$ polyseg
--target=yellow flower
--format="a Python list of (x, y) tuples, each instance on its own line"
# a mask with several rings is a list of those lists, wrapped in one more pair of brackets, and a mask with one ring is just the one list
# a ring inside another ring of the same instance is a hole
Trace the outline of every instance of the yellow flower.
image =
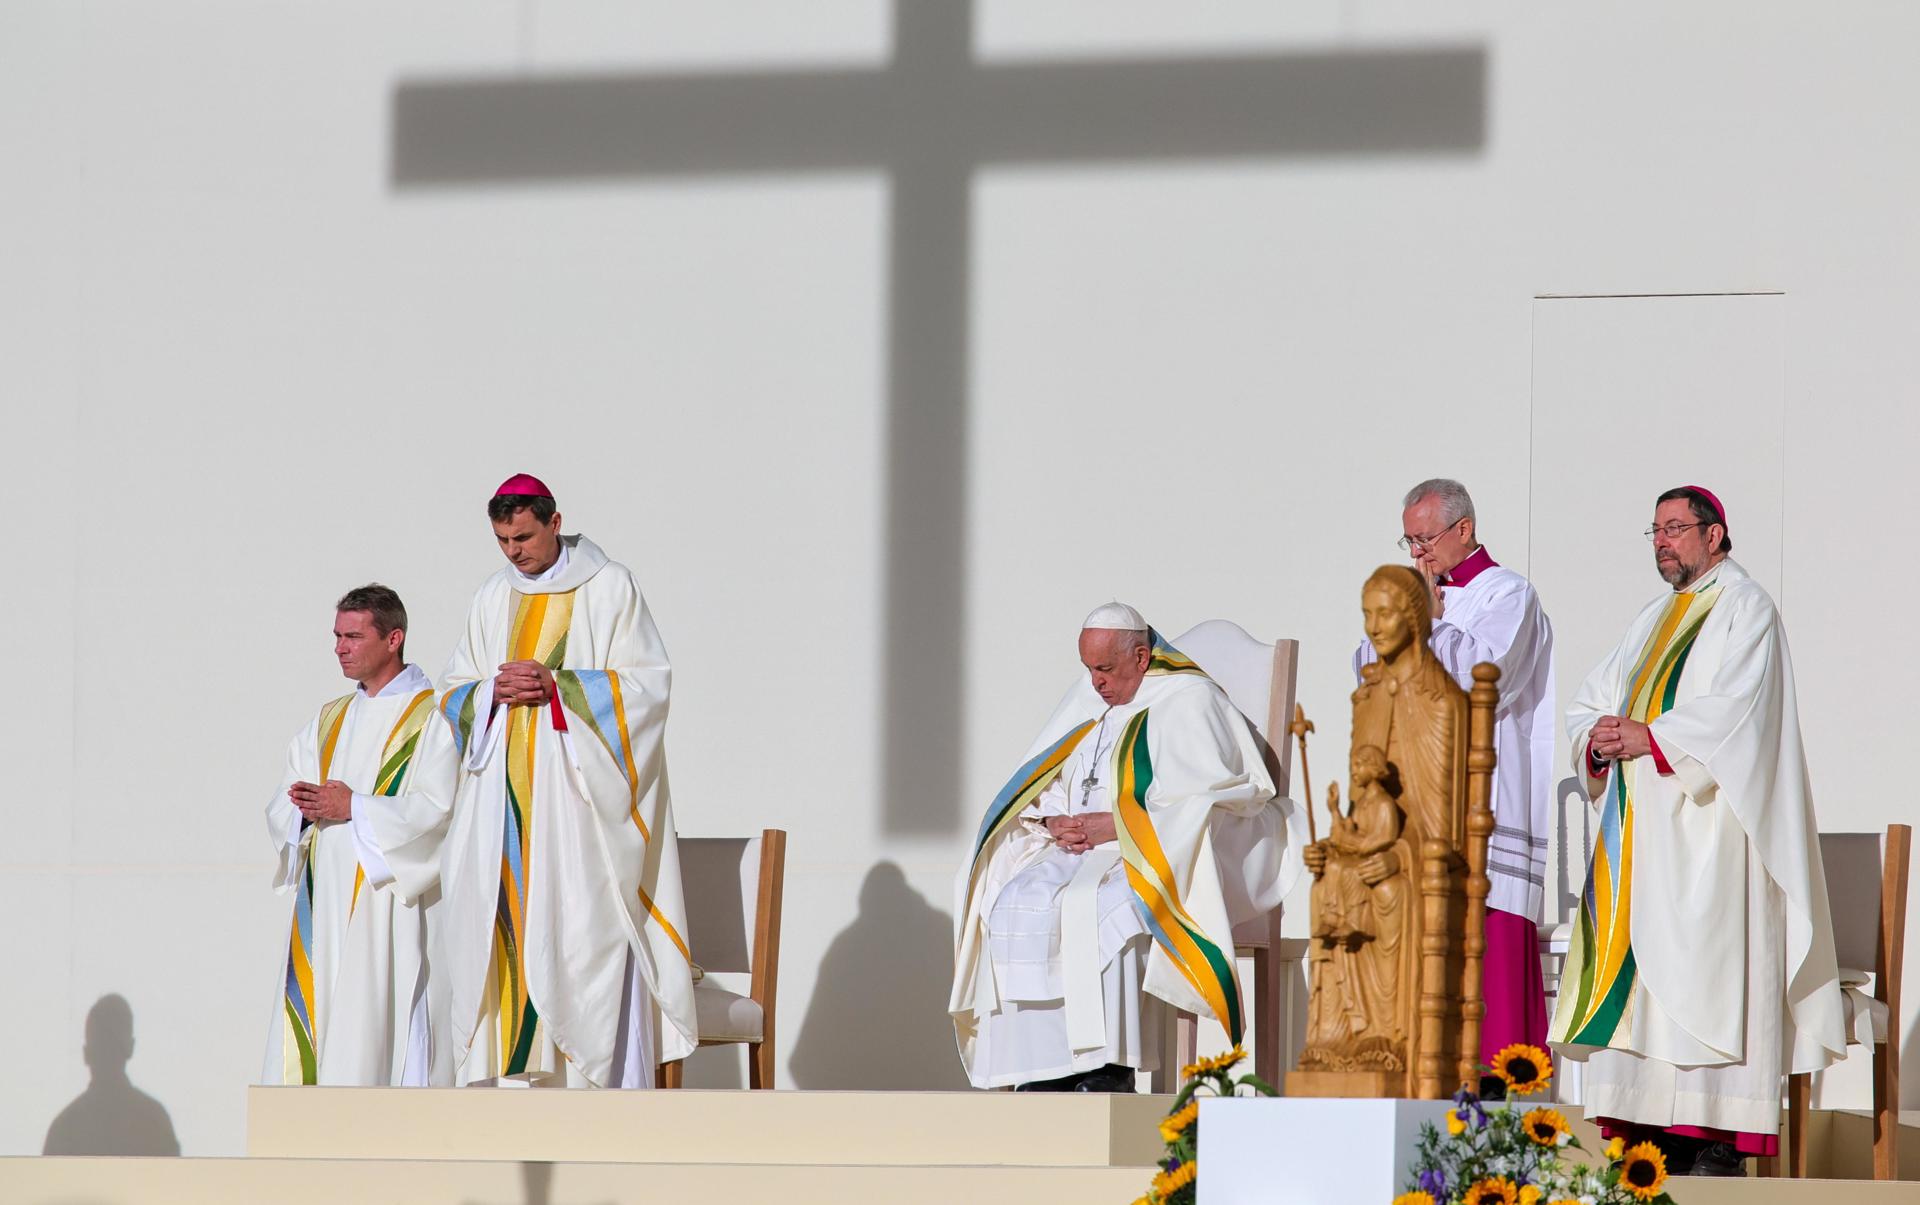
[(1447, 1113), (1447, 1127), (1450, 1135), (1458, 1136), (1466, 1129), (1467, 1124), (1457, 1111)]
[(1538, 1205), (1542, 1195), (1542, 1190), (1536, 1185), (1528, 1184), (1519, 1188), (1518, 1205)]
[(1570, 1131), (1566, 1117), (1556, 1109), (1542, 1107), (1530, 1111), (1523, 1117), (1522, 1128), (1531, 1140), (1542, 1146), (1553, 1147), (1561, 1145)]
[(1186, 1106), (1164, 1118), (1158, 1125), (1163, 1141), (1170, 1144), (1174, 1142), (1196, 1122), (1200, 1101), (1196, 1098), (1190, 1100)]
[(1529, 1095), (1545, 1088), (1552, 1075), (1552, 1062), (1547, 1052), (1535, 1046), (1516, 1044), (1502, 1049), (1492, 1061), (1491, 1072), (1506, 1083), (1509, 1094), (1518, 1096)]
[(1617, 1161), (1621, 1159), (1625, 1149), (1624, 1137), (1616, 1136), (1609, 1141), (1603, 1152), (1608, 1161)]
[(1667, 1175), (1663, 1154), (1652, 1142), (1642, 1142), (1627, 1150), (1622, 1163), (1619, 1184), (1641, 1201), (1652, 1201), (1661, 1194)]
[(1504, 1177), (1490, 1177), (1473, 1183), (1462, 1199), (1461, 1205), (1517, 1205), (1518, 1195), (1515, 1183)]
[(1394, 1199), (1391, 1205), (1437, 1205), (1430, 1193), (1420, 1190), (1416, 1190), (1402, 1194)]
[(1196, 1076), (1230, 1068), (1246, 1058), (1243, 1048), (1237, 1046), (1222, 1054), (1209, 1058), (1202, 1059), (1181, 1069), (1182, 1079), (1190, 1079)]
[(1197, 1176), (1197, 1160), (1184, 1163), (1165, 1174), (1165, 1185), (1162, 1195), (1169, 1195), (1192, 1183)]

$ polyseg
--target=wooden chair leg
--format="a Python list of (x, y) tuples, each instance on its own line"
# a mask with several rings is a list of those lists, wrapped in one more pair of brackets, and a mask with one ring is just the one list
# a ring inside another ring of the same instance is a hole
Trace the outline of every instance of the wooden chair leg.
[[(1198, 1023), (1195, 1015), (1182, 1009), (1177, 1015), (1175, 1048), (1178, 1053), (1178, 1061), (1182, 1067), (1197, 1062), (1197, 1039)], [(1176, 1077), (1176, 1089), (1179, 1082)]]
[(774, 1085), (774, 1052), (772, 1044), (767, 1042), (749, 1044), (747, 1054), (748, 1062), (749, 1089), (772, 1089)]
[(1755, 1158), (1754, 1169), (1754, 1177), (1759, 1178), (1777, 1178), (1780, 1174), (1780, 1162), (1778, 1156), (1764, 1156)]
[(660, 1064), (657, 1079), (657, 1087), (665, 1089), (679, 1089), (683, 1086), (684, 1064), (683, 1060), (674, 1060)]
[(1275, 950), (1265, 947), (1254, 947), (1253, 954), (1255, 993), (1252, 1031), (1255, 1045), (1254, 1068), (1259, 1077), (1277, 1088), (1280, 1084), (1286, 1036), (1282, 1032), (1280, 1003), (1285, 989), (1278, 979), (1281, 963)]
[(1810, 1096), (1810, 1074), (1792, 1074), (1788, 1081), (1788, 1102), (1789, 1124), (1787, 1159), (1787, 1175), (1792, 1178), (1805, 1178), (1807, 1173), (1808, 1136), (1807, 1132)]
[(1899, 1100), (1898, 1033), (1893, 1031), (1898, 1024), (1897, 1016), (1890, 1021), (1888, 1040), (1874, 1047), (1874, 1180), (1898, 1180)]

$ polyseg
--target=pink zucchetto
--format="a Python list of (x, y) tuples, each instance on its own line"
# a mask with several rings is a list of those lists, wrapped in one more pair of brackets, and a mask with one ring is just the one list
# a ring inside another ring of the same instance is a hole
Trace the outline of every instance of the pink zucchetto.
[(1695, 492), (1707, 501), (1718, 517), (1718, 521), (1723, 528), (1728, 528), (1725, 508), (1717, 496), (1711, 491), (1697, 485), (1688, 485), (1681, 488)]
[(497, 488), (495, 496), (526, 496), (551, 498), (554, 496), (548, 487), (539, 479), (529, 474), (520, 473), (510, 477)]

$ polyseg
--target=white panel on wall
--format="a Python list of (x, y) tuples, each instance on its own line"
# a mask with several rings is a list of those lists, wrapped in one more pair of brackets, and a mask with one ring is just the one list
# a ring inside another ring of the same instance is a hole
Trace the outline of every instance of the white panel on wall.
[[(1531, 479), (1531, 578), (1555, 627), (1555, 664), (1560, 705), (1569, 700), (1586, 674), (1606, 655), (1644, 604), (1668, 588), (1655, 572), (1652, 545), (1640, 534), (1650, 525), (1657, 495), (1673, 485), (1698, 484), (1715, 492), (1726, 506), (1735, 558), (1778, 598), (1781, 582), (1786, 297), (1778, 294), (1541, 298), (1534, 301)], [(1584, 873), (1578, 841), (1585, 812), (1578, 795), (1561, 794), (1572, 841), (1570, 858), (1561, 860), (1557, 838), (1549, 875), (1549, 915), (1560, 915)], [(1562, 746), (1555, 767), (1566, 764)]]

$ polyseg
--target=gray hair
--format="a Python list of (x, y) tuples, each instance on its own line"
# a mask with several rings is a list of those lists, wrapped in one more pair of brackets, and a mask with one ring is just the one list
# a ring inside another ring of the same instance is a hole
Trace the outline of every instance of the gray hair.
[(1436, 498), (1441, 502), (1446, 523), (1450, 526), (1464, 519), (1476, 519), (1473, 502), (1466, 488), (1457, 480), (1442, 478), (1434, 478), (1422, 482), (1409, 490), (1403, 501), (1403, 509), (1412, 507), (1428, 497)]

